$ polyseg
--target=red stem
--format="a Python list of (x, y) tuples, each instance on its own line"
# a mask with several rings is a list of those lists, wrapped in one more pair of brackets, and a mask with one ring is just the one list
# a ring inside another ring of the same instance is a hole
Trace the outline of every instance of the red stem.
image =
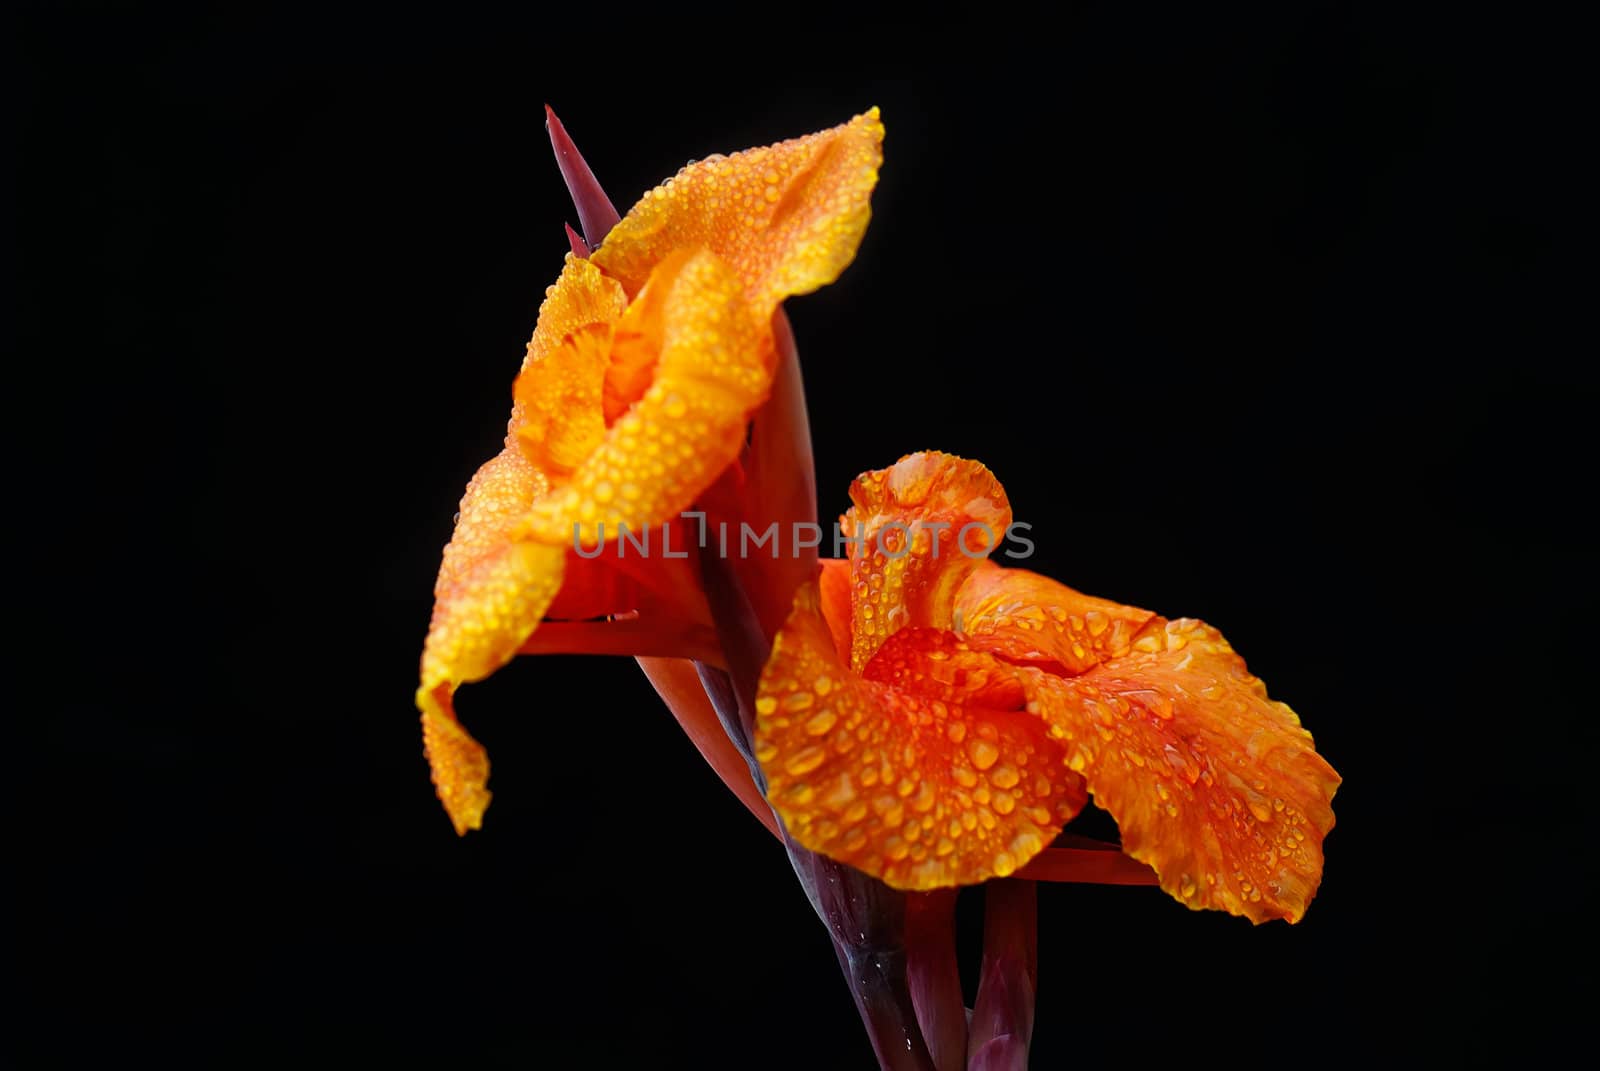
[(978, 994), (970, 1025), (969, 1048), (969, 1071), (1025, 1071), (1033, 1026), (1037, 977), (1037, 899), (1035, 882), (1011, 879), (990, 881), (985, 888), (985, 947)]

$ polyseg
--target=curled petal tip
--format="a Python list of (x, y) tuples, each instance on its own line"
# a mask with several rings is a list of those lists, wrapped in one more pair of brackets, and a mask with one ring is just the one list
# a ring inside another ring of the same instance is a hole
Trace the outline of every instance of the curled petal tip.
[(465, 836), (469, 831), (480, 829), (491, 795), (486, 786), (489, 774), (489, 763), (485, 750), (458, 724), (449, 708), (447, 688), (442, 688), (431, 694), (423, 694), (418, 697), (424, 705), (422, 720), (425, 754), (430, 766), (438, 797), (443, 804), (458, 835)]
[(551, 107), (547, 104), (545, 108), (547, 128), (563, 177), (578, 213), (584, 238), (589, 248), (597, 247), (619, 220), (620, 216)]

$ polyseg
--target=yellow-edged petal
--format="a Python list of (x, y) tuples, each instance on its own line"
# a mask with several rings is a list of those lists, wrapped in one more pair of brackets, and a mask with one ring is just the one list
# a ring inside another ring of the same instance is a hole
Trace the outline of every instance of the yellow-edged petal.
[(450, 697), (461, 683), (481, 679), (508, 661), (537, 626), (560, 586), (564, 568), (564, 548), (513, 541), (509, 535), (549, 482), (518, 450), (509, 447), (479, 470), (466, 490), (453, 538), (446, 548), (435, 588), (435, 606), (423, 653), (417, 703), (423, 715), (425, 745), (436, 786), (459, 833), (478, 826), (487, 800), (487, 762), (476, 742), (457, 724)]
[(708, 248), (729, 265), (742, 282), (754, 318), (765, 328), (777, 304), (787, 296), (807, 293), (833, 281), (853, 259), (870, 217), (869, 199), (881, 164), (883, 128), (876, 108), (840, 126), (778, 144), (698, 161), (647, 194), (606, 237), (592, 259), (636, 294), (659, 262), (679, 249)]
[[(881, 157), (881, 128), (875, 111), (833, 130), (690, 167), (639, 203), (591, 260), (569, 255), (558, 281), (547, 291), (515, 391), (506, 451), (483, 467), (470, 486), (440, 571), (417, 697), (433, 779), (458, 831), (478, 827), (487, 801), (487, 757), (456, 720), (451, 699), (458, 684), (489, 675), (527, 641), (560, 591), (575, 530), (585, 547), (598, 543), (602, 522), (608, 536), (676, 519), (740, 453), (748, 420), (770, 390), (773, 360), (771, 315), (782, 298), (830, 283), (854, 256), (869, 215), (868, 201)], [(624, 586), (592, 567), (578, 570), (583, 588), (563, 601), (587, 611)], [(637, 579), (670, 595), (679, 585), (670, 567)], [(703, 599), (696, 590), (681, 600), (704, 614)]]
[(424, 648), (416, 700), (423, 719), (424, 746), (438, 794), (458, 832), (479, 827), (487, 800), (488, 757), (456, 719), (452, 697), (459, 684), (484, 678), (510, 659), (535, 629), (560, 587), (566, 566), (563, 546), (518, 542), (513, 536), (534, 502), (552, 490), (551, 476), (560, 474), (583, 453), (593, 425), (560, 420), (564, 404), (581, 393), (583, 360), (594, 358), (583, 342), (621, 317), (627, 302), (621, 286), (584, 260), (569, 256), (557, 281), (547, 291), (524, 361), (524, 369), (548, 367), (561, 374), (528, 379), (533, 388), (514, 404), (504, 451), (483, 465), (468, 486), (435, 583), (435, 604)]

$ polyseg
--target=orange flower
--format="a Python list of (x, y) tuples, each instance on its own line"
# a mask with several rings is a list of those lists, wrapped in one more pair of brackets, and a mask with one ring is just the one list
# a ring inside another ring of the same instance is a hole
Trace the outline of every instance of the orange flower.
[[(875, 109), (842, 126), (776, 145), (694, 163), (642, 198), (589, 256), (579, 239), (543, 304), (517, 381), (505, 447), (470, 482), (439, 573), (417, 693), (427, 754), (438, 793), (459, 833), (479, 826), (488, 800), (486, 754), (458, 723), (451, 698), (460, 684), (486, 677), (521, 651), (582, 651), (719, 660), (715, 634), (692, 560), (663, 555), (658, 528), (655, 554), (583, 554), (628, 530), (636, 538), (688, 510), (741, 453), (751, 415), (769, 396), (778, 362), (773, 319), (783, 299), (828, 284), (850, 263), (864, 231), (881, 156), (882, 128)], [(683, 552), (687, 528), (671, 548)]]
[(825, 563), (819, 582), (802, 588), (759, 680), (755, 752), (768, 781), (768, 798), (799, 843), (905, 889), (933, 889), (1011, 875), (1040, 853), (1092, 796), (1120, 825), (1125, 853), (1154, 867), (1162, 888), (1192, 908), (1218, 908), (1259, 921), (1301, 918), (1321, 879), (1323, 838), (1334, 823), (1330, 802), (1339, 780), (1291, 709), (1273, 700), (1215, 628), (1086, 596), (1042, 576), (984, 561), (1011, 524), (1011, 509), (1001, 485), (982, 464), (938, 453), (919, 453), (855, 480), (843, 532), (863, 535), (847, 563)]

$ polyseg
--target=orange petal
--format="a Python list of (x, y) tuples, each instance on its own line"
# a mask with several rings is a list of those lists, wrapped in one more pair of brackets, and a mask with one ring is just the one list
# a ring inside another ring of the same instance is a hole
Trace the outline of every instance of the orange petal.
[(661, 287), (661, 350), (653, 382), (637, 402), (609, 428), (602, 442), (575, 468), (565, 489), (532, 505), (527, 531), (542, 541), (571, 544), (576, 525), (586, 548), (600, 543), (599, 524), (612, 539), (623, 525), (636, 534), (645, 526), (675, 520), (739, 454), (750, 414), (763, 400), (771, 383), (756, 324), (751, 318), (738, 277), (714, 255), (703, 251), (687, 258), (669, 258), (650, 287)]
[(1011, 873), (1041, 851), (1085, 801), (1081, 780), (1064, 769), (1062, 750), (1028, 711), (1020, 671), (964, 647), (951, 635), (930, 630), (905, 631), (884, 647), (864, 680), (852, 673), (836, 650), (820, 610), (817, 585), (808, 583), (800, 593), (761, 676), (757, 697), (756, 755), (768, 780), (768, 795), (793, 837), (806, 847), (869, 873), (898, 888), (919, 890), (977, 882)]
[(458, 684), (483, 678), (508, 661), (535, 628), (559, 587), (564, 569), (564, 548), (514, 542), (509, 534), (528, 507), (549, 485), (545, 477), (518, 451), (508, 448), (481, 468), (467, 488), (453, 537), (445, 550), (435, 589), (435, 606), (424, 649), (416, 700), (423, 714), (425, 744), (438, 793), (459, 833), (479, 826), (486, 802), (487, 761), (477, 745), (457, 723), (450, 698)]
[(777, 305), (786, 296), (807, 293), (833, 281), (852, 260), (870, 217), (869, 199), (880, 166), (883, 129), (876, 108), (844, 125), (774, 145), (698, 161), (650, 192), (612, 229), (591, 258), (635, 295), (656, 264), (676, 249), (708, 248), (729, 265), (741, 280), (754, 317), (764, 328)]
[(1011, 661), (1036, 663), (1065, 675), (1075, 675), (1103, 661), (1127, 654), (1137, 632), (1154, 616), (1152, 612), (1085, 595), (1040, 574), (985, 562), (963, 583), (954, 600), (957, 628), (974, 648), (989, 651)]
[(1258, 922), (1279, 917), (1298, 922), (1314, 894), (1323, 872), (1322, 839), (1335, 822), (1330, 803), (1340, 777), (1314, 750), (1311, 737), (1288, 706), (1274, 701), (1217, 631), (1195, 620), (1155, 621), (1133, 643), (1131, 652), (1070, 679), (1026, 668), (1036, 709), (1065, 748), (1068, 766), (1084, 775), (1098, 803), (1117, 819), (1126, 853), (1154, 867), (1163, 889), (1192, 908), (1219, 908)]
[(861, 671), (879, 648), (898, 629), (910, 626), (949, 628), (953, 624), (956, 591), (1000, 541), (1011, 521), (1011, 510), (1003, 489), (990, 471), (980, 463), (937, 452), (910, 454), (889, 468), (865, 473), (852, 482), (850, 493), (854, 506), (840, 520), (845, 538), (860, 539), (849, 548), (853, 591), (851, 667)]

